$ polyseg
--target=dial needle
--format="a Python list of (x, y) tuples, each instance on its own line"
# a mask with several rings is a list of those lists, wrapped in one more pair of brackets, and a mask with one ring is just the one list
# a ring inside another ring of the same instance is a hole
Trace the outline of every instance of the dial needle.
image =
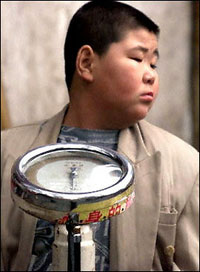
[(77, 172), (77, 168), (75, 167), (71, 167), (70, 170), (71, 168), (70, 177), (70, 178), (72, 182), (72, 190), (76, 189), (75, 188), (75, 179), (78, 174)]

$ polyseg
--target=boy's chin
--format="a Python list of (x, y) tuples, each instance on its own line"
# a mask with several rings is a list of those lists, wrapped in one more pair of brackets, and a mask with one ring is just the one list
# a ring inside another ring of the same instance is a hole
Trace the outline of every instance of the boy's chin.
[(130, 121), (130, 122), (134, 122), (135, 123), (145, 118), (146, 118), (147, 114), (148, 115), (150, 108), (147, 109), (146, 107), (145, 109), (139, 110), (131, 114), (133, 115), (129, 117)]

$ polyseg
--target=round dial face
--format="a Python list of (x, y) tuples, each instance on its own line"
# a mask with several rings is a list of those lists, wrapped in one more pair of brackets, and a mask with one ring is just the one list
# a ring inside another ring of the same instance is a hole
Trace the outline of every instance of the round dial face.
[(30, 182), (42, 188), (53, 191), (57, 192), (72, 193), (83, 193), (96, 191), (104, 189), (114, 185), (115, 183), (119, 181), (123, 174), (120, 165), (113, 159), (109, 157), (95, 154), (82, 153), (64, 152), (64, 154), (57, 154), (53, 156), (44, 156), (37, 160), (33, 160), (29, 166), (25, 171), (25, 175)]

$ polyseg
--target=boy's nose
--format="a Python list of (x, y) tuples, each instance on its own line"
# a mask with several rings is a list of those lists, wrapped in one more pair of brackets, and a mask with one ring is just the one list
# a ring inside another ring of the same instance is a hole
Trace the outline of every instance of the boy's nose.
[(154, 71), (146, 71), (143, 76), (143, 80), (145, 84), (150, 84), (150, 85), (154, 84), (155, 79), (155, 75)]

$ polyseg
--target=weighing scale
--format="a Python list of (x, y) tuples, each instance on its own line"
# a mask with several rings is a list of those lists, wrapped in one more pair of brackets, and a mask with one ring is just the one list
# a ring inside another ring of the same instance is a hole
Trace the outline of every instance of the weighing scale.
[(14, 201), (20, 209), (38, 218), (46, 220), (55, 224), (55, 237), (53, 245), (52, 271), (95, 271), (95, 245), (92, 238), (92, 232), (90, 224), (96, 222), (100, 222), (123, 212), (132, 204), (134, 197), (134, 170), (131, 162), (124, 156), (113, 150), (84, 144), (73, 144), (55, 144), (38, 147), (29, 151), (17, 159), (12, 167), (11, 184), (11, 194)]

